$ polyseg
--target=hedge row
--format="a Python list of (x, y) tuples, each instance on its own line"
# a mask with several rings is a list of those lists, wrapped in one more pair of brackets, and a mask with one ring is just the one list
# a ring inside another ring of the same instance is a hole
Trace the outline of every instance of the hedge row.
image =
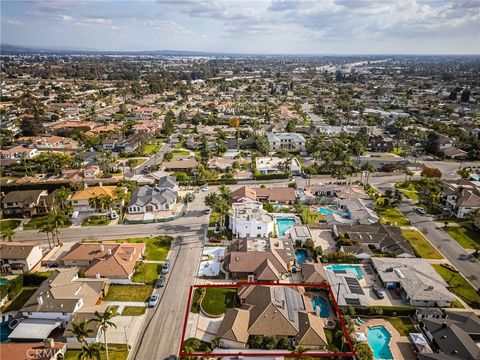
[[(377, 306), (373, 307), (355, 307), (355, 314), (357, 315), (376, 316), (374, 315), (381, 316), (394, 316), (392, 317), (401, 316), (409, 316), (414, 314), (416, 308), (411, 306)], [(341, 310), (344, 313), (348, 313), (348, 307)], [(378, 310), (382, 310), (380, 315)]]
[(287, 179), (291, 176), (289, 174), (283, 173), (281, 174), (255, 174), (255, 180), (265, 180), (282, 179)]

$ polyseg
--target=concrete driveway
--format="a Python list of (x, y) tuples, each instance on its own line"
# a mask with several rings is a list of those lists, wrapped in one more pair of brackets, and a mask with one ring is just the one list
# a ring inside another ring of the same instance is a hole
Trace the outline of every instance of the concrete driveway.
[(111, 320), (116, 324), (116, 328), (112, 327), (108, 328), (107, 333), (107, 339), (108, 343), (113, 344), (127, 344), (132, 347), (139, 332), (142, 326), (145, 315), (138, 316), (116, 316)]

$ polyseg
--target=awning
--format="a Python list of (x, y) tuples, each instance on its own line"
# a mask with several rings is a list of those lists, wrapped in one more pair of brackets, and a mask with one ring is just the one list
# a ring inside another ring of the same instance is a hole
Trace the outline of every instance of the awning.
[(38, 340), (42, 340), (48, 338), (51, 332), (56, 328), (61, 325), (60, 321), (51, 320), (35, 319), (24, 319), (18, 324), (9, 336), (9, 339), (21, 339)]
[(425, 352), (429, 353), (433, 352), (429, 344), (422, 333), (410, 333), (409, 335), (410, 339), (417, 351), (421, 353), (425, 353)]

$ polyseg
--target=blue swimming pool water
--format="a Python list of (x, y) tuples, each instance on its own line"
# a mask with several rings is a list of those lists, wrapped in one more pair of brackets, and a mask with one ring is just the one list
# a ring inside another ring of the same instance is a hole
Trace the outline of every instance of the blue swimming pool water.
[(357, 279), (362, 279), (363, 277), (364, 276), (360, 266), (355, 265), (341, 264), (335, 264), (327, 267), (327, 269), (330, 269), (334, 271), (337, 270), (348, 270), (350, 269), (354, 271), (356, 275)]
[(367, 340), (369, 344), (373, 351), (374, 359), (382, 360), (393, 359), (393, 356), (390, 349), (389, 345), (391, 336), (387, 329), (383, 326), (377, 326), (375, 327), (369, 327), (367, 335)]
[(306, 262), (306, 260), (308, 256), (308, 252), (304, 249), (298, 249), (295, 251), (296, 263), (297, 265), (301, 265)]
[(286, 231), (295, 225), (295, 220), (291, 218), (281, 218), (276, 220), (278, 231), (278, 232), (280, 236), (284, 236)]
[(0, 325), (0, 342), (4, 342), (8, 340), (8, 337), (12, 331), (8, 326), (10, 320), (11, 322), (12, 320), (11, 316), (9, 319), (9, 321), (1, 322)]
[(320, 207), (316, 210), (320, 213), (326, 215), (334, 213), (338, 214), (338, 213), (327, 208), (321, 207)]
[(330, 313), (328, 303), (325, 299), (317, 296), (316, 296), (312, 298), (312, 305), (315, 312), (315, 310), (318, 305), (320, 308), (320, 317), (324, 318), (328, 318)]
[(0, 278), (0, 286), (9, 282), (7, 279), (4, 279)]

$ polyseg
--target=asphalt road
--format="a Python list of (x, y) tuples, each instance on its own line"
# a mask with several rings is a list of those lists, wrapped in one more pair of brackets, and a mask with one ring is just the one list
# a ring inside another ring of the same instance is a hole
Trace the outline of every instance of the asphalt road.
[(188, 234), (182, 232), (178, 234), (169, 254), (172, 265), (165, 286), (159, 289), (160, 300), (156, 308), (147, 310), (147, 316), (142, 331), (139, 335), (136, 343), (128, 358), (141, 360), (146, 359), (163, 359), (171, 355), (179, 355), (182, 332), (190, 287), (193, 283), (198, 270), (202, 250), (204, 230), (208, 223), (208, 215), (205, 215), (203, 201), (206, 193), (199, 193), (185, 217), (191, 225)]
[(438, 249), (450, 263), (460, 271), (464, 277), (468, 279), (472, 285), (479, 289), (480, 287), (480, 263), (470, 257), (466, 250), (462, 247), (436, 223), (430, 217), (421, 215), (416, 212), (414, 202), (406, 199), (400, 204), (399, 209), (410, 221), (412, 225), (418, 228)]

